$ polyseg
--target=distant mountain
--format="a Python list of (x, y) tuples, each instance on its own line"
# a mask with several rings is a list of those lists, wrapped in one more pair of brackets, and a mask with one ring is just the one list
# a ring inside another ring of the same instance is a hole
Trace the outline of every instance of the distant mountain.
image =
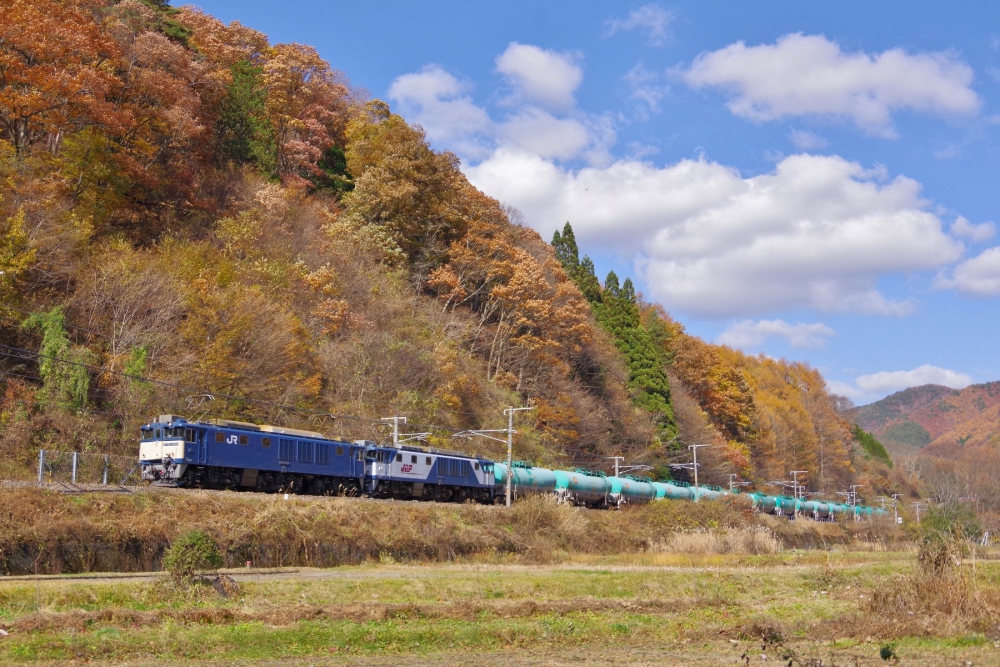
[(862, 428), (874, 434), (890, 448), (896, 451), (908, 451), (921, 450), (925, 453), (942, 456), (947, 455), (957, 448), (987, 444), (1000, 443), (1000, 381), (972, 386), (959, 390), (937, 385), (925, 385), (898, 392), (874, 403), (854, 409), (851, 415)]

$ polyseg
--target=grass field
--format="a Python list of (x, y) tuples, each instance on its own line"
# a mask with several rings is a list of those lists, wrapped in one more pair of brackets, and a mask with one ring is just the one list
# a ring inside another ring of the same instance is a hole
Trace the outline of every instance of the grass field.
[(0, 577), (0, 626), (10, 634), (0, 640), (0, 664), (105, 664), (154, 665), (191, 664), (302, 665), (551, 665), (772, 664), (825, 665), (886, 664), (879, 653), (889, 651), (889, 664), (1000, 665), (1000, 632), (995, 611), (1000, 608), (1000, 563), (984, 560), (938, 577), (919, 573), (912, 553), (786, 552), (766, 556), (681, 554), (585, 555), (554, 565), (496, 564), (398, 564), (388, 558), (358, 566), (317, 569), (231, 571), (240, 591), (226, 598), (208, 585), (176, 586), (161, 574), (76, 577)]

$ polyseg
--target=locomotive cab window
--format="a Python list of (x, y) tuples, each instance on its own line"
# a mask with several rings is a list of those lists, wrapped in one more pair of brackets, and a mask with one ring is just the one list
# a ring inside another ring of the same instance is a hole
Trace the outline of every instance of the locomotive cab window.
[(339, 456), (343, 456), (343, 447), (341, 446), (337, 446), (336, 449), (336, 454), (339, 458)]
[(162, 436), (161, 435), (161, 431), (160, 429), (156, 429), (155, 432), (155, 439), (159, 440)]
[(397, 454), (396, 457), (396, 461), (398, 462), (402, 462), (402, 454)]
[(185, 441), (191, 443), (195, 442), (195, 431), (192, 429), (185, 429), (184, 433)]
[(411, 458), (411, 463), (417, 463), (417, 457), (416, 455), (412, 455)]
[(262, 447), (266, 448), (271, 446), (271, 438), (269, 437), (263, 437), (262, 440)]
[(220, 443), (224, 442), (225, 438), (224, 433), (220, 431), (217, 431), (215, 435), (215, 441)]
[(358, 461), (362, 461), (364, 457), (364, 451), (360, 449), (356, 451), (356, 460)]
[(239, 444), (242, 445), (248, 445), (249, 443), (248, 436), (244, 435), (240, 435), (239, 438)]
[(475, 470), (479, 470), (480, 466), (481, 465), (477, 462), (474, 463), (474, 468)]

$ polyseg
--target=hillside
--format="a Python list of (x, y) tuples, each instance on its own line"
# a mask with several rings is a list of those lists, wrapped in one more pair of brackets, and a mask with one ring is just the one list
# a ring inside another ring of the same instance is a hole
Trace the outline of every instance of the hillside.
[[(571, 225), (549, 245), (513, 210), (469, 185), (454, 154), (432, 150), (422, 131), (361, 91), (307, 45), (270, 43), (264, 34), (235, 22), (227, 25), (194, 8), (174, 9), (161, 0), (14, 0), (0, 26), (0, 183), (0, 430), (4, 452), (27, 458), (40, 447), (134, 455), (137, 426), (158, 412), (235, 418), (303, 426), (344, 438), (383, 437), (377, 418), (403, 414), (435, 444), (451, 446), (456, 429), (497, 427), (504, 407), (531, 404), (537, 409), (520, 417), (517, 456), (545, 464), (608, 467), (608, 456), (621, 454), (665, 477), (671, 463), (689, 461), (688, 443), (709, 443), (701, 481), (725, 485), (733, 472), (759, 485), (806, 469), (809, 489), (829, 493), (863, 482), (866, 495), (911, 490), (913, 483), (861, 454), (819, 373), (805, 364), (753, 357), (688, 336), (681, 324), (612, 273), (601, 282), (573, 239)], [(501, 445), (482, 439), (462, 446), (501, 456)]]
[(961, 390), (932, 385), (911, 388), (894, 394), (874, 403), (854, 409), (852, 416), (862, 428), (875, 434), (887, 445), (902, 451), (920, 450), (926, 455), (949, 456), (965, 446), (970, 448), (997, 443), (1000, 439), (1000, 381), (986, 384), (973, 385)]

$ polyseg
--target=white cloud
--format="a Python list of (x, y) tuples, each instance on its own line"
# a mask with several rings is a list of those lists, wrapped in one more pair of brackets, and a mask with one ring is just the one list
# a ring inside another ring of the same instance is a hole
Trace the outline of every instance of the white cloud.
[(943, 276), (938, 279), (936, 285), (941, 288), (951, 288), (973, 296), (990, 297), (1000, 295), (1000, 247), (994, 247), (986, 250), (977, 256), (962, 262), (953, 269), (950, 276)]
[(675, 15), (657, 4), (648, 4), (631, 11), (626, 19), (610, 20), (605, 23), (605, 36), (611, 36), (619, 32), (637, 30), (646, 33), (647, 43), (654, 46), (663, 46), (669, 39), (668, 27), (675, 19)]
[(718, 88), (728, 91), (732, 97), (728, 105), (734, 114), (758, 121), (769, 121), (789, 116), (826, 115), (848, 118), (871, 134), (894, 136), (891, 114), (902, 109), (942, 114), (966, 114), (976, 112), (980, 106), (980, 99), (970, 87), (974, 71), (953, 53), (946, 52), (910, 54), (899, 48), (876, 54), (842, 52), (838, 44), (822, 36), (797, 33), (779, 38), (775, 44), (749, 47), (741, 41), (716, 51), (701, 54), (681, 76), (693, 88)]
[(591, 134), (589, 128), (578, 120), (570, 118), (557, 118), (542, 110), (532, 107), (514, 115), (503, 123), (501, 130), (506, 145), (529, 152), (542, 158), (566, 160), (574, 158), (591, 144)]
[(431, 141), (448, 144), (465, 153), (482, 157), (485, 149), (479, 136), (492, 132), (492, 122), (485, 110), (477, 106), (466, 93), (469, 86), (436, 65), (429, 65), (419, 72), (403, 75), (394, 80), (389, 89), (389, 98), (398, 104), (402, 113), (411, 121), (422, 126)]
[(955, 236), (965, 238), (977, 243), (987, 240), (993, 236), (995, 232), (995, 225), (991, 222), (987, 222), (979, 224), (973, 224), (964, 217), (960, 215), (953, 223), (951, 227), (951, 233)]
[(571, 53), (560, 53), (535, 46), (512, 42), (496, 60), (497, 71), (507, 79), (515, 91), (508, 102), (512, 104), (525, 103), (536, 104), (550, 110), (564, 111), (572, 109), (575, 104), (574, 95), (583, 78), (583, 71), (579, 65), (580, 55)]
[(793, 348), (816, 348), (823, 347), (829, 338), (837, 333), (827, 325), (820, 323), (797, 323), (793, 325), (781, 319), (759, 321), (745, 320), (735, 323), (717, 337), (716, 342), (723, 345), (727, 345), (738, 349), (751, 350), (759, 348), (772, 338), (782, 338)]
[(829, 392), (835, 395), (847, 397), (857, 404), (863, 404), (875, 400), (879, 397), (870, 395), (854, 386), (837, 380), (827, 380), (826, 385)]
[(866, 404), (907, 388), (931, 384), (941, 385), (956, 389), (960, 389), (972, 384), (973, 379), (970, 375), (931, 365), (925, 364), (911, 370), (903, 371), (884, 371), (860, 376), (855, 379), (853, 384), (835, 380), (828, 380), (826, 384), (831, 393), (849, 398), (857, 404)]
[(799, 130), (793, 130), (790, 135), (792, 142), (799, 150), (806, 151), (812, 151), (822, 149), (826, 147), (828, 143), (825, 139), (811, 132)]
[(465, 168), (470, 180), (482, 190), (519, 208), (544, 236), (570, 219), (582, 246), (636, 255), (650, 295), (668, 307), (703, 316), (753, 316), (793, 307), (898, 315), (908, 313), (913, 304), (889, 300), (876, 289), (882, 275), (939, 268), (958, 259), (964, 248), (944, 233), (938, 216), (928, 212), (917, 182), (901, 176), (888, 181), (883, 169), (869, 170), (837, 156), (794, 155), (783, 159), (772, 172), (744, 179), (736, 170), (705, 160), (685, 160), (661, 168), (634, 160), (622, 160), (600, 168), (566, 169), (530, 153), (501, 148), (480, 164)]
[(670, 87), (662, 83), (658, 74), (647, 69), (640, 63), (633, 67), (623, 78), (626, 84), (632, 89), (632, 99), (637, 100), (646, 106), (646, 112), (659, 112), (659, 101), (669, 93)]
[(868, 375), (859, 376), (855, 380), (855, 385), (861, 390), (870, 394), (887, 394), (902, 390), (907, 388), (929, 384), (943, 385), (951, 388), (960, 389), (972, 384), (973, 378), (967, 374), (931, 365), (925, 364), (912, 370), (906, 371), (884, 371)]

